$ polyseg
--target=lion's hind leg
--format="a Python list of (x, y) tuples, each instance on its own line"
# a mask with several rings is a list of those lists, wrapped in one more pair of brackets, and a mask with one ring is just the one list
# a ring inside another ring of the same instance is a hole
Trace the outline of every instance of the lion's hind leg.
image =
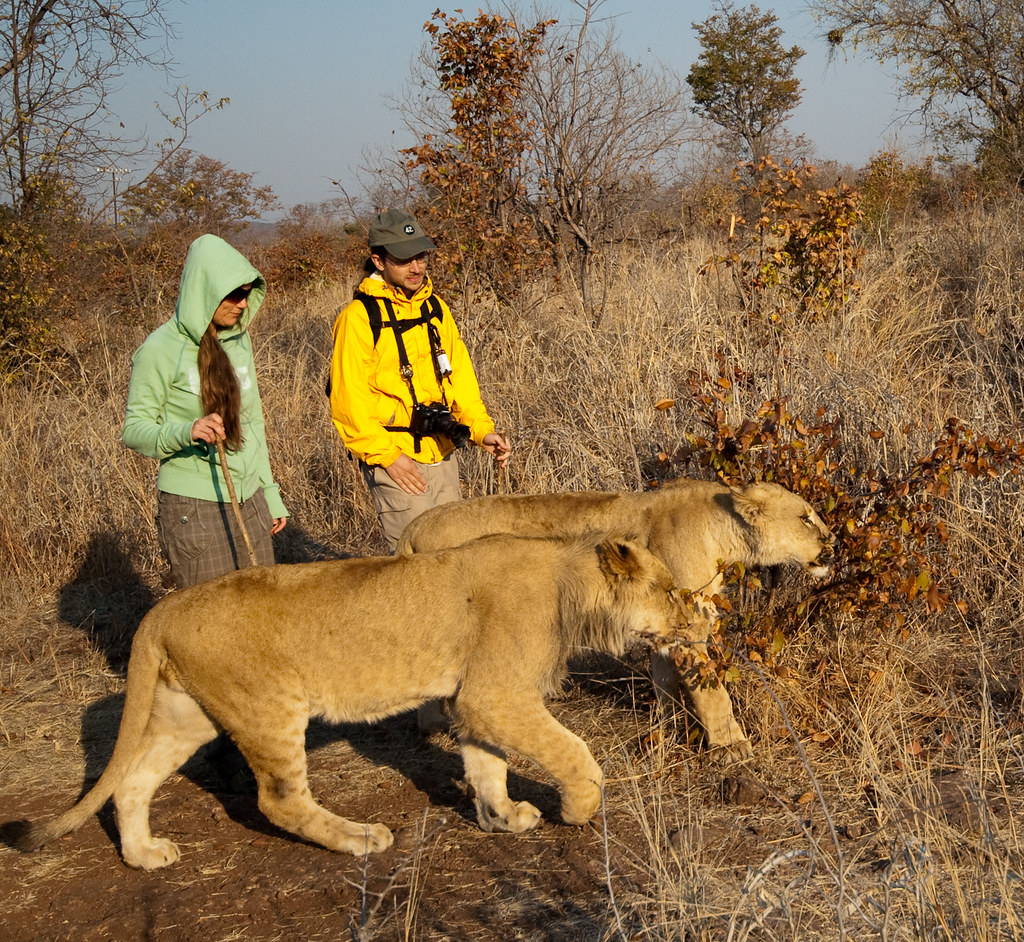
[(305, 748), (305, 733), (309, 712), (307, 703), (299, 703), (297, 697), (295, 702), (278, 699), (267, 705), (265, 714), (251, 714), (244, 730), (236, 733), (229, 729), (256, 777), (259, 808), (273, 824), (304, 839), (338, 852), (345, 852), (359, 856), (388, 849), (394, 841), (391, 831), (383, 825), (356, 823), (329, 812), (315, 801), (309, 789)]
[(428, 735), (438, 732), (447, 732), (450, 727), (447, 701), (439, 699), (432, 699), (421, 704), (417, 710), (417, 725), (421, 733)]
[(217, 729), (195, 700), (185, 692), (160, 685), (156, 690), (151, 715), (138, 752), (127, 774), (115, 788), (113, 796), (123, 858), (129, 866), (150, 870), (168, 865), (179, 859), (178, 847), (168, 839), (154, 838), (150, 830), (150, 802), (157, 788), (201, 746), (216, 737)]

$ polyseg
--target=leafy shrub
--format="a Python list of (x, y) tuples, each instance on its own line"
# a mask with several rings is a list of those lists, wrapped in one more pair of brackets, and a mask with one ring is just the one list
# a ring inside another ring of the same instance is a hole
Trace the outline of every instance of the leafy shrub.
[(891, 232), (892, 228), (907, 219), (916, 208), (935, 198), (937, 187), (932, 160), (928, 159), (917, 165), (907, 164), (897, 153), (889, 151), (874, 155), (861, 175), (859, 185), (863, 198), (864, 223), (870, 230), (883, 234)]
[[(966, 601), (952, 596), (950, 562), (944, 547), (949, 535), (940, 508), (957, 477), (990, 479), (1005, 473), (1018, 475), (1024, 467), (1024, 444), (1013, 438), (997, 439), (978, 433), (952, 417), (934, 436), (932, 447), (898, 474), (887, 474), (844, 458), (840, 419), (823, 408), (808, 422), (790, 413), (786, 397), (766, 400), (753, 416), (731, 425), (726, 418), (735, 386), (748, 381), (742, 372), (719, 355), (717, 376), (703, 375), (691, 379), (697, 411), (706, 431), (689, 434), (675, 455), (665, 457), (664, 473), (673, 475), (698, 467), (730, 485), (770, 480), (791, 489), (813, 504), (838, 540), (834, 579), (788, 611), (759, 610), (744, 614), (740, 627), (748, 658), (778, 667), (778, 657), (796, 626), (811, 617), (827, 621), (855, 611), (860, 621), (883, 632), (900, 633), (914, 604), (932, 613), (954, 604), (966, 613)], [(730, 677), (733, 655), (718, 633), (710, 657), (689, 667), (703, 680)], [(730, 574), (731, 581), (759, 587), (757, 577), (737, 569)], [(872, 438), (883, 439), (883, 432), (872, 431)]]
[(6, 373), (16, 370), (19, 364), (37, 355), (44, 346), (49, 328), (49, 321), (43, 314), (54, 290), (49, 281), (51, 261), (46, 240), (42, 232), (5, 208), (0, 213), (0, 368)]
[(863, 215), (859, 193), (841, 182), (827, 189), (806, 190), (817, 171), (812, 165), (791, 166), (788, 161), (780, 168), (768, 157), (756, 163), (742, 163), (733, 174), (748, 214), (757, 213), (752, 223), (744, 217), (735, 217), (730, 228), (731, 250), (709, 261), (707, 268), (724, 265), (731, 270), (748, 312), (766, 315), (772, 322), (785, 322), (794, 312), (811, 321), (822, 319), (846, 303), (861, 288), (855, 277), (863, 252), (854, 242), (853, 235)]
[(57, 316), (73, 312), (75, 308), (77, 271), (76, 258), (80, 247), (81, 221), (81, 200), (67, 180), (55, 175), (44, 175), (31, 180), (18, 207), (0, 207), (0, 369), (7, 375), (15, 374), (29, 363), (52, 354), (55, 349), (50, 325)]
[(318, 288), (335, 281), (341, 281), (362, 262), (366, 255), (365, 239), (340, 232), (319, 231), (297, 226), (283, 226), (279, 232), (279, 237), (262, 253), (260, 269), (275, 290), (296, 288), (303, 290)]

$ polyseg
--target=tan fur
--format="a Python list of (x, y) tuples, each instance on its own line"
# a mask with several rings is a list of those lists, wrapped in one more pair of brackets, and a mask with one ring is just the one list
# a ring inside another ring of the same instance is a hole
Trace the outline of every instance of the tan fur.
[(133, 642), (121, 728), (110, 763), (92, 789), (69, 811), (45, 824), (16, 823), (13, 844), (30, 851), (80, 826), (113, 795), (125, 863), (148, 869), (169, 865), (179, 857), (176, 845), (149, 833), (149, 804), (155, 789), (199, 747), (226, 729), (250, 765), (257, 779), (260, 809), (277, 826), (331, 849), (359, 855), (389, 848), (393, 835), (384, 825), (355, 823), (328, 812), (312, 798), (307, 782), (305, 732), (311, 714), (334, 722), (371, 721), (412, 708), (430, 698), (449, 697), (478, 821), (485, 830), (524, 832), (540, 820), (537, 808), (507, 796), (505, 750), (520, 752), (548, 771), (560, 785), (564, 821), (580, 825), (597, 812), (602, 773), (584, 743), (553, 719), (542, 698), (556, 686), (572, 651), (584, 648), (621, 652), (632, 630), (668, 638), (685, 622), (684, 605), (665, 566), (645, 548), (621, 541), (490, 538), (456, 549), (404, 558), (370, 558), (242, 570), (166, 597), (144, 619)]
[[(509, 533), (528, 537), (567, 536), (593, 531), (637, 541), (664, 561), (680, 588), (708, 596), (723, 591), (721, 564), (741, 563), (748, 567), (797, 564), (818, 578), (824, 575), (832, 555), (833, 537), (810, 505), (799, 496), (775, 484), (763, 483), (731, 488), (718, 483), (680, 479), (648, 492), (588, 492), (486, 497), (442, 505), (415, 519), (404, 531), (396, 552), (409, 554), (457, 545), (489, 533)], [(708, 745), (727, 760), (743, 759), (753, 754), (749, 741), (733, 715), (732, 702), (724, 686), (687, 689), (695, 711), (704, 728)], [(652, 677), (661, 695), (679, 697), (679, 676), (668, 656), (656, 655), (652, 661)], [(695, 642), (707, 638), (709, 617), (703, 624), (696, 620), (688, 633)]]

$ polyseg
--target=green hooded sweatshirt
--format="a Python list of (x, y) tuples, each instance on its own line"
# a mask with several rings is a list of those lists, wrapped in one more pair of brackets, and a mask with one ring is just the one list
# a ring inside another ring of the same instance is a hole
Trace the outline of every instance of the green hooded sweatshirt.
[(193, 422), (203, 416), (197, 360), (199, 343), (222, 299), (242, 284), (252, 284), (247, 307), (236, 325), (217, 334), (236, 372), (240, 384), (242, 447), (226, 455), (237, 498), (243, 502), (262, 487), (273, 518), (288, 516), (270, 469), (263, 414), (248, 327), (266, 295), (266, 283), (258, 271), (234, 248), (218, 237), (207, 233), (192, 242), (182, 272), (174, 316), (150, 334), (134, 354), (122, 438), (124, 444), (140, 454), (160, 460), (157, 489), (172, 494), (225, 503), (230, 501), (215, 445), (190, 440)]

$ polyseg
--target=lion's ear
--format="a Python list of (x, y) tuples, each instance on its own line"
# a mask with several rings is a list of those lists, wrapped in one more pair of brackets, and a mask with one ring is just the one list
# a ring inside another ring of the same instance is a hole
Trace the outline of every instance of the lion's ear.
[(761, 501), (752, 493), (750, 488), (742, 487), (730, 487), (733, 507), (738, 516), (750, 525), (755, 525), (764, 514), (764, 507)]
[(636, 547), (633, 543), (627, 541), (613, 540), (606, 540), (597, 547), (601, 562), (601, 566), (606, 575), (613, 579), (634, 579), (642, 566), (637, 554)]

